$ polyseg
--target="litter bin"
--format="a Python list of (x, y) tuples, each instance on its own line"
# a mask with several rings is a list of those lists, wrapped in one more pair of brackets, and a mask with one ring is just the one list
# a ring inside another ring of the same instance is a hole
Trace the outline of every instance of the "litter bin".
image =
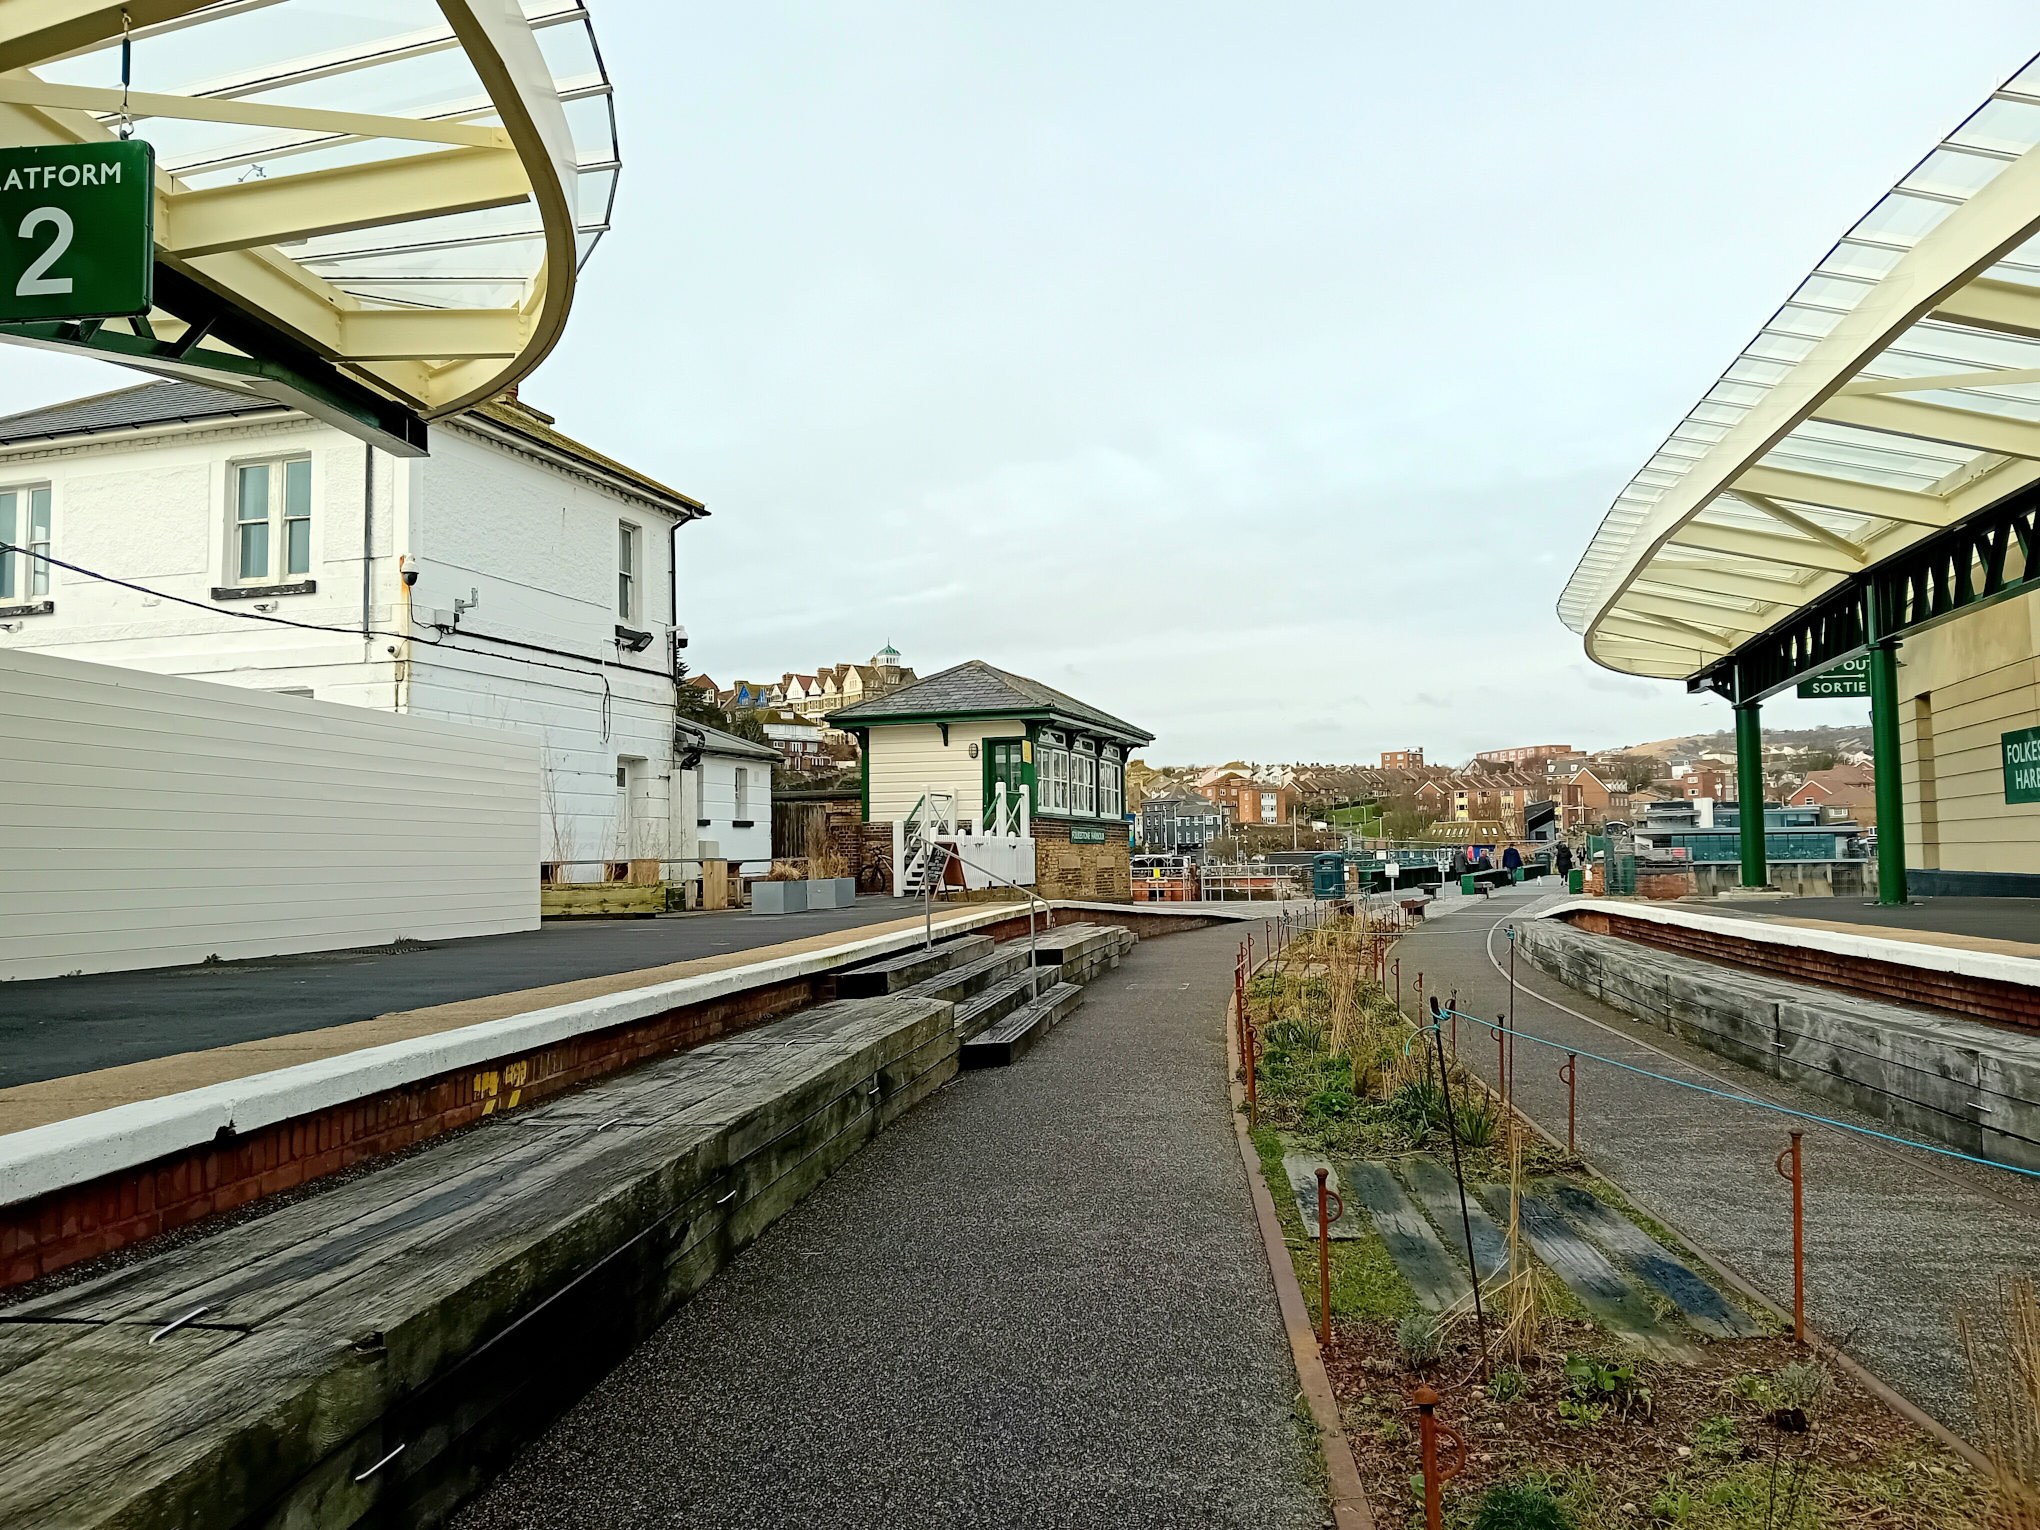
[(1525, 872), (1523, 868), (1519, 866), (1511, 869), (1511, 879), (1513, 883), (1520, 884), (1525, 881)]
[(1461, 876), (1460, 885), (1462, 895), (1471, 896), (1477, 894), (1477, 878), (1475, 874), (1468, 873)]
[(1321, 853), (1313, 856), (1312, 865), (1314, 898), (1321, 900), (1342, 898), (1346, 891), (1345, 859), (1338, 853)]
[(1567, 875), (1567, 882), (1568, 892), (1574, 895), (1579, 895), (1584, 892), (1585, 878), (1585, 872), (1581, 869), (1573, 869)]

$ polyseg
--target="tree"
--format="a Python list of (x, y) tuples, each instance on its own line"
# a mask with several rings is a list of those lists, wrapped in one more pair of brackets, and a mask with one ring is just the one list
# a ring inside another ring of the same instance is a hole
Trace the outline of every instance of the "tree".
[(1835, 768), (1838, 762), (1838, 754), (1832, 749), (1815, 749), (1806, 754), (1799, 763), (1802, 770), (1807, 774)]
[(1655, 780), (1664, 778), (1670, 772), (1667, 763), (1653, 756), (1637, 754), (1626, 754), (1617, 758), (1610, 769), (1625, 788), (1632, 791), (1649, 785)]
[(724, 722), (709, 724), (719, 727), (737, 737), (758, 743), (770, 745), (772, 741), (767, 734), (758, 713), (752, 709), (735, 709), (724, 715)]
[(688, 668), (683, 661), (675, 661), (676, 697), (676, 713), (681, 720), (727, 730), (729, 726), (729, 719), (706, 689), (690, 682)]

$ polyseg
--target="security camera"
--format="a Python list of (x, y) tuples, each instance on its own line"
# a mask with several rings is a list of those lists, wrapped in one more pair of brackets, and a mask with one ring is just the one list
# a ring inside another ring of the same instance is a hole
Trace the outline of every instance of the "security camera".
[(401, 576), (403, 583), (408, 587), (415, 586), (418, 576), (418, 570), (411, 568), (407, 568), (402, 571)]

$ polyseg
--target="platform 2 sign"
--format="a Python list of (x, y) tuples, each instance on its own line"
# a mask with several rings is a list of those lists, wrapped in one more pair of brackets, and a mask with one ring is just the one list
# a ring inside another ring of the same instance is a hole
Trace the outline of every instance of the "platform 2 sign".
[(117, 317), (145, 314), (151, 306), (153, 281), (153, 149), (144, 141), (0, 148), (0, 323)]
[(2005, 799), (2008, 804), (2040, 802), (2040, 726), (2006, 733), (2001, 736)]
[(1870, 693), (1868, 674), (1870, 660), (1865, 656), (1847, 660), (1798, 684), (1796, 694), (1801, 698), (1867, 698)]

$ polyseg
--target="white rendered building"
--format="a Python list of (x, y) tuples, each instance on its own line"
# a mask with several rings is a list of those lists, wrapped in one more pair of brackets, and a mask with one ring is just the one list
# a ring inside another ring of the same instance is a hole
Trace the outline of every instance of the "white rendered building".
[[(601, 880), (601, 862), (692, 857), (704, 811), (694, 758), (732, 798), (724, 819), (764, 822), (769, 856), (770, 764), (675, 744), (676, 587), (672, 538), (679, 527), (708, 513), (700, 503), (570, 440), (545, 416), (510, 396), (432, 425), (427, 457), (399, 459), (271, 402), (183, 382), (158, 382), (0, 419), (0, 540), (26, 550), (0, 556), (0, 651), (12, 648), (521, 732), (539, 744), (543, 758), (540, 859), (563, 863), (562, 880)], [(732, 772), (749, 773), (741, 816)], [(391, 874), (400, 874), (405, 846), (391, 844)]]

